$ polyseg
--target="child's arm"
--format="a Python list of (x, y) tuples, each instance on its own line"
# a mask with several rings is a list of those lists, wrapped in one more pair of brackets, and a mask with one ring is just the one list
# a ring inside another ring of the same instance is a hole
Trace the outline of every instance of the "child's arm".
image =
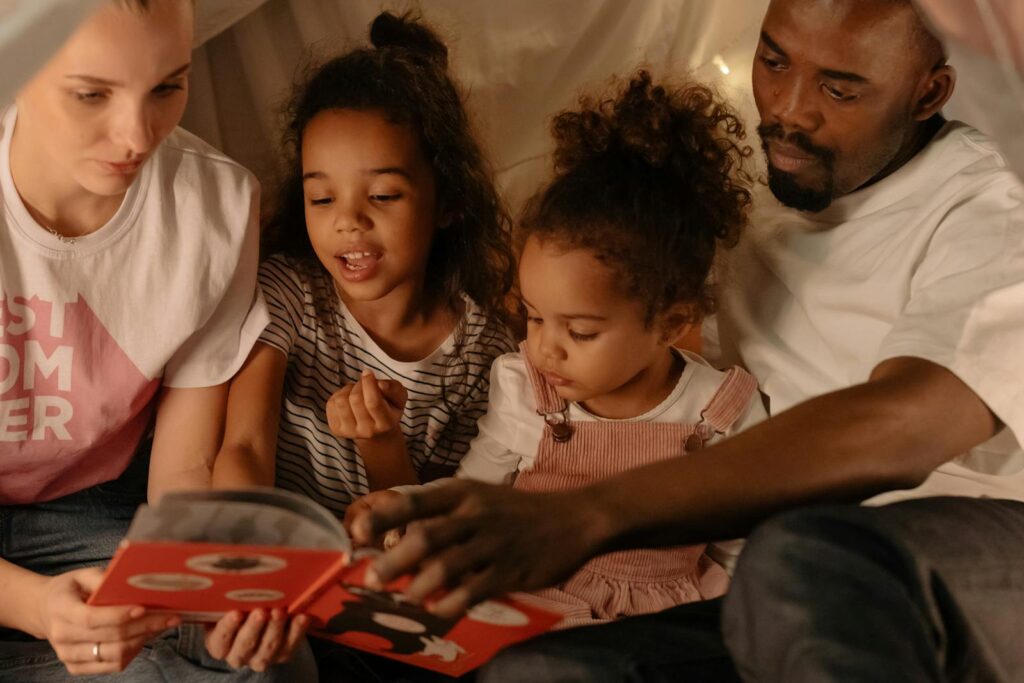
[(369, 370), (364, 370), (358, 382), (342, 388), (328, 400), (326, 411), (330, 430), (338, 437), (353, 439), (363, 461), (371, 491), (407, 484), (416, 484), (419, 480), (408, 454), (405, 439), (400, 422), (407, 397), (404, 387), (398, 381), (377, 379)]
[(155, 429), (150, 461), (148, 496), (150, 502), (156, 502), (166, 491), (178, 489), (202, 489), (210, 487), (212, 467), (220, 440), (225, 411), (227, 383), (215, 386), (191, 388), (164, 387), (157, 403)]
[(232, 382), (228, 395), (226, 425), (223, 443), (214, 463), (212, 482), (213, 488), (227, 488), (257, 485), (273, 486), (275, 478), (276, 446), (284, 380), (288, 358), (279, 350), (262, 342), (257, 342), (245, 363)]

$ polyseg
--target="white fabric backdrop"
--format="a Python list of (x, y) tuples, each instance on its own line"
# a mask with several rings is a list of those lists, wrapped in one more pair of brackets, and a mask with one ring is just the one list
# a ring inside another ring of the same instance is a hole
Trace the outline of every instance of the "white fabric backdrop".
[[(601, 88), (612, 74), (628, 74), (641, 63), (651, 66), (657, 74), (692, 72), (701, 80), (715, 80), (745, 112), (750, 112), (749, 73), (757, 33), (767, 0), (522, 0), (511, 2), (466, 0), (429, 0), (419, 10), (449, 44), (451, 68), (467, 92), (478, 134), (498, 172), (498, 181), (513, 207), (532, 192), (547, 170), (548, 135), (547, 122), (552, 114), (573, 104), (581, 89)], [(274, 176), (277, 166), (278, 113), (298, 67), (309, 54), (333, 55), (366, 42), (369, 24), (382, 8), (401, 10), (406, 6), (376, 0), (271, 0), (200, 48), (195, 54), (192, 99), (183, 124), (255, 171), (265, 182)]]

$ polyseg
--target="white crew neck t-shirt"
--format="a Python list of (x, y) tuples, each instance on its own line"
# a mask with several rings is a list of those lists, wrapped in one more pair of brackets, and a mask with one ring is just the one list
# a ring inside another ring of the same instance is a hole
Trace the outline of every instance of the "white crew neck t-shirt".
[(114, 216), (102, 228), (67, 244), (34, 221), (18, 194), (11, 175), (9, 152), (17, 112), (12, 106), (0, 120), (0, 505), (50, 500), (116, 478), (124, 470), (152, 422), (154, 402), (159, 387), (204, 387), (227, 381), (240, 366), (269, 318), (256, 288), (258, 184), (249, 172), (184, 130), (174, 130), (144, 165)]
[(811, 214), (782, 207), (765, 187), (756, 198), (750, 228), (737, 248), (725, 253), (720, 274), (720, 309), (716, 325), (708, 325), (704, 336), (710, 353), (720, 345), (722, 362), (740, 362), (757, 377), (775, 415), (809, 398), (867, 381), (873, 368), (886, 359), (903, 356), (919, 357), (948, 368), (976, 392), (1007, 427), (988, 443), (942, 466), (920, 488), (883, 495), (874, 503), (927, 495), (983, 495), (1024, 500), (1024, 456), (1019, 445), (1024, 434), (1024, 189), (987, 136), (961, 123), (949, 121), (920, 153), (888, 178), (837, 200), (823, 212)]

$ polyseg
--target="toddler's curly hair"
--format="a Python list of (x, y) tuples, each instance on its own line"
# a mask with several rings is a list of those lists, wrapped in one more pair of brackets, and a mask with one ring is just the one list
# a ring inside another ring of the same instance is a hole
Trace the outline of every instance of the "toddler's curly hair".
[(554, 177), (527, 204), (520, 223), (520, 243), (530, 236), (570, 249), (589, 249), (619, 276), (625, 293), (645, 302), (647, 323), (677, 303), (693, 303), (692, 323), (714, 309), (709, 279), (717, 245), (736, 245), (751, 202), (751, 177), (743, 168), (751, 153), (740, 118), (707, 86), (690, 82), (678, 88), (654, 83), (648, 70), (639, 70), (614, 98), (581, 98), (579, 109), (557, 114), (551, 127), (556, 143)]

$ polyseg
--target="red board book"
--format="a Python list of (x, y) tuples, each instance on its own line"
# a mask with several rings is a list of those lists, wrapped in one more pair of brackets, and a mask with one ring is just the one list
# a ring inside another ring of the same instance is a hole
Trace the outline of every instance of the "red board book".
[(292, 615), (305, 613), (313, 620), (313, 634), (358, 649), (455, 676), (481, 665), (505, 646), (552, 628), (562, 616), (531, 605), (529, 596), (514, 595), (481, 603), (459, 619), (443, 620), (404, 599), (402, 591), (411, 579), (403, 576), (379, 592), (365, 587), (362, 577), (370, 558), (354, 560), (350, 541), (343, 527), (329, 511), (304, 497), (278, 489), (256, 488), (236, 491), (177, 492), (166, 494), (156, 506), (141, 506), (96, 592), (87, 601), (93, 605), (140, 604), (150, 609), (179, 614), (191, 621), (213, 621), (229, 611), (280, 608)]

